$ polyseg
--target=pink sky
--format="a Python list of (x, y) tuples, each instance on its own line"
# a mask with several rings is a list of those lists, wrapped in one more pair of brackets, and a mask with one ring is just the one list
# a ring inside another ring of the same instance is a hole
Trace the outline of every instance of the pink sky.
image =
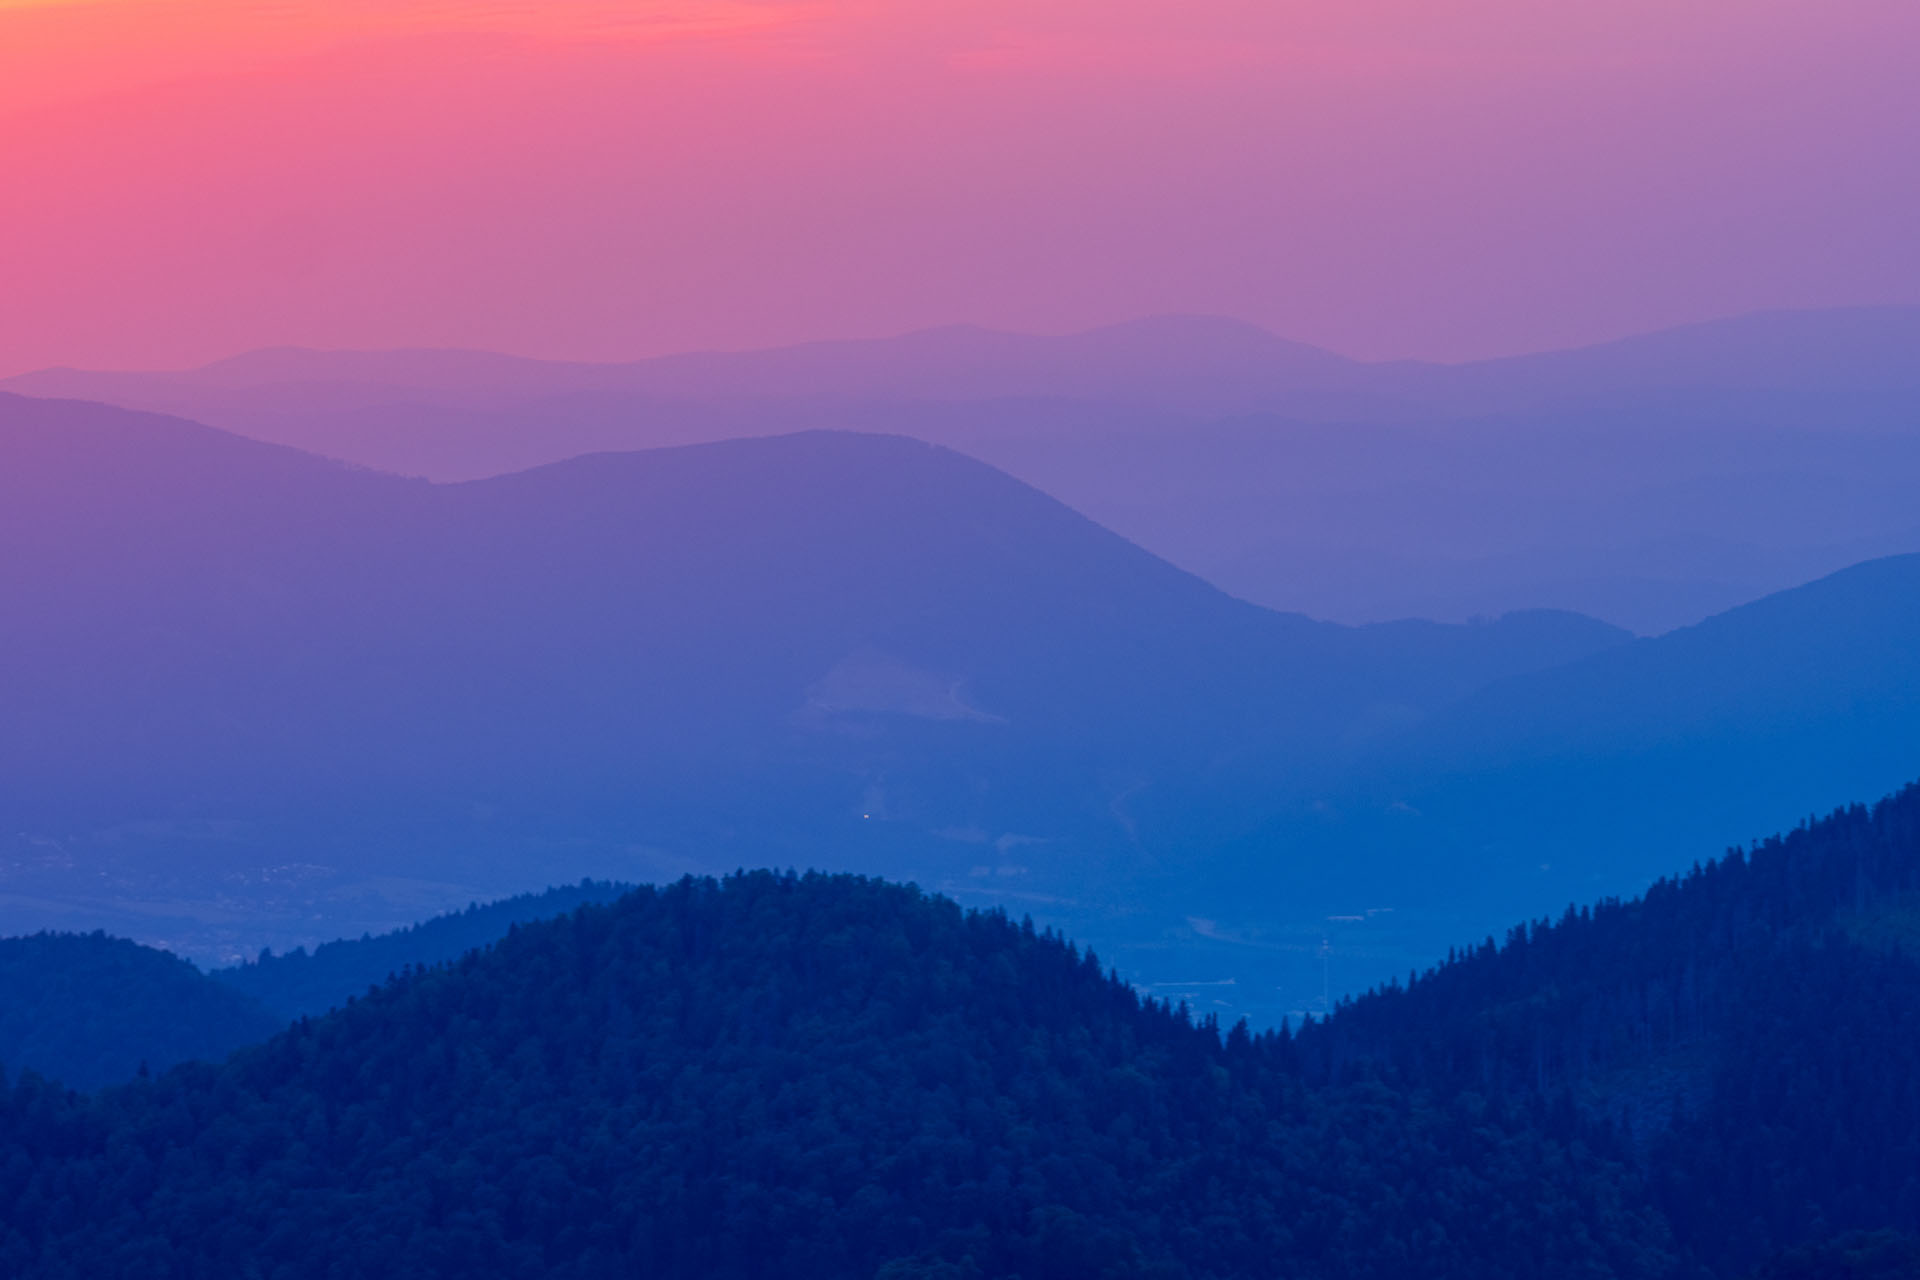
[(1357, 356), (1460, 358), (1564, 345), (1762, 307), (1920, 301), (1919, 4), (1906, 0), (733, 0), (639, 3), (364, 0), (269, 4), (200, 0), (0, 0), (0, 374), (53, 364), (159, 367), (196, 363), (260, 345), (458, 345), (591, 360), (883, 333), (957, 321), (1056, 332), (1166, 311), (1224, 313)]

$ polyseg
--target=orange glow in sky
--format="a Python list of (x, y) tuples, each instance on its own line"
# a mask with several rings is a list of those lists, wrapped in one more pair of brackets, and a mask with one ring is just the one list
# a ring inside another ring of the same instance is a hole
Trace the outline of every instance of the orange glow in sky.
[(1509, 0), (680, 0), (471, 3), (425, 0), (229, 3), (222, 0), (0, 0), (0, 373), (53, 364), (174, 366), (262, 345), (466, 345), (586, 359), (885, 332), (956, 321), (1055, 331), (1164, 311), (1230, 313), (1355, 355), (1461, 357), (1564, 344), (1753, 308), (1920, 299), (1920, 168), (1904, 158), (1920, 128), (1920, 7), (1909, 0), (1617, 0), (1583, 5)]

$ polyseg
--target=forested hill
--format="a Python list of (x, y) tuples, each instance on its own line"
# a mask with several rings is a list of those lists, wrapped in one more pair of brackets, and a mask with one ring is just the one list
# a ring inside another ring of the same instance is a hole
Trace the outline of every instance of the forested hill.
[(396, 983), (232, 1059), (84, 1097), (22, 1079), (0, 1104), (0, 1271), (11, 1276), (654, 1276), (658, 1277), (1285, 1276), (1391, 1280), (1406, 1277), (1658, 1276), (1670, 1271), (1665, 1228), (1620, 1168), (1465, 1097), (1435, 1107), (1373, 1082), (1316, 1089), (1282, 1066), (1273, 1048), (1151, 1004), (1061, 940), (906, 889), (855, 878), (749, 873), (722, 882), (692, 880), (519, 929), (489, 949)]
[(409, 968), (433, 966), (495, 941), (516, 925), (562, 915), (582, 905), (610, 901), (630, 890), (632, 885), (586, 880), (578, 883), (468, 907), (394, 932), (326, 943), (309, 952), (304, 948), (278, 955), (266, 951), (255, 962), (212, 971), (211, 977), (253, 998), (285, 1020), (322, 1013)]
[(613, 886), (570, 887), (587, 904), (431, 968), (409, 963), (499, 931), (502, 907), (286, 961), (284, 991), (364, 973), (394, 945), (398, 978), (218, 1065), (199, 1063), (86, 1096), (24, 1073), (0, 1090), (0, 1275), (512, 1276), (1075, 1277), (1661, 1277), (1665, 1280), (1887, 1280), (1920, 1249), (1920, 785), (1871, 807), (1852, 807), (1621, 900), (1516, 929), (1292, 1034), (1231, 1032), (1147, 1000), (1059, 938), (910, 889), (855, 877), (753, 873), (590, 901)]
[(142, 1068), (156, 1073), (188, 1059), (220, 1059), (238, 1047), (266, 1039), (285, 1024), (249, 996), (212, 981), (188, 962), (166, 952), (97, 934), (47, 934), (0, 939), (0, 1067), (13, 1072), (30, 1070), (80, 1089), (132, 1079)]
[(1920, 785), (1870, 807), (1853, 807), (1655, 885), (1641, 899), (1601, 903), (1491, 939), (1413, 981), (1342, 1005), (1330, 1021), (1306, 1028), (1292, 1045), (1309, 1080), (1378, 1074), (1441, 1094), (1469, 1090), (1504, 1099), (1566, 1100), (1632, 1137), (1682, 1245), (1720, 1274), (1739, 1274), (1775, 1248), (1805, 1245), (1837, 1231), (1920, 1228)]

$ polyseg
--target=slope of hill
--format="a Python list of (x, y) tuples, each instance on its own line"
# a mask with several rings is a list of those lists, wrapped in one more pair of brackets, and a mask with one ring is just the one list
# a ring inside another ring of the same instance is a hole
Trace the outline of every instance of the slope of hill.
[(1683, 847), (1708, 847), (1726, 831), (1778, 829), (1824, 807), (1834, 795), (1885, 793), (1920, 772), (1920, 554), (1872, 561), (1658, 638), (1640, 641), (1566, 666), (1497, 682), (1422, 726), (1396, 747), (1396, 772), (1377, 794), (1419, 811), (1429, 833), (1468, 830), (1529, 861), (1555, 863), (1574, 897), (1582, 877), (1603, 873), (1607, 890), (1630, 891), (1680, 861)]
[[(521, 670), (495, 694), (532, 701), (524, 679), (562, 683), (542, 690), (572, 710), (587, 672), (604, 681), (593, 696), (616, 701), (642, 684), (664, 698), (668, 662), (723, 670), (727, 686), (687, 689), (711, 729), (731, 713), (778, 720), (809, 708), (887, 712), (888, 692), (847, 693), (862, 677), (851, 669), (809, 699), (806, 690), (872, 651), (961, 690), (952, 718), (1046, 726), (1066, 710), (1121, 716), (1134, 739), (1219, 713), (1220, 698), (1195, 696), (1203, 686), (1238, 682), (1238, 700), (1290, 702), (1285, 734), (1325, 733), (1381, 696), (1431, 707), (1503, 670), (1552, 664), (1621, 638), (1605, 626), (1536, 617), (1470, 630), (1409, 624), (1353, 630), (1267, 612), (1228, 598), (988, 467), (903, 439), (819, 434), (583, 459), (481, 483), (441, 488), (359, 472), (186, 425), (67, 403), (14, 400), (6, 404), (0, 530), (10, 550), (4, 583), (35, 623), (7, 638), (38, 649), (44, 683), (57, 688), (67, 644), (142, 644), (140, 662), (105, 665), (108, 677), (148, 682), (166, 660), (205, 661), (201, 639), (227, 646), (211, 675), (266, 683), (248, 693), (312, 699), (301, 713), (393, 713), (385, 700), (449, 682), (470, 693), (476, 664), (510, 662)], [(262, 653), (237, 671), (234, 661), (247, 643), (291, 648), (311, 685), (296, 689), (248, 668), (287, 656)], [(312, 678), (385, 684), (340, 705), (341, 689)], [(483, 704), (453, 713), (538, 727)], [(456, 747), (453, 725), (412, 721)], [(264, 719), (264, 710), (224, 707), (223, 718)], [(1307, 672), (1259, 675), (1276, 664), (1310, 664)], [(653, 717), (633, 715), (626, 730), (647, 733)], [(699, 726), (673, 721), (675, 739)]]
[(1208, 422), (1169, 423), (1027, 406), (997, 406), (974, 423), (904, 411), (895, 420), (1002, 468), (1241, 598), (1345, 621), (1411, 616), (1454, 619), (1527, 607), (1572, 608), (1654, 635), (1876, 556), (1920, 550), (1910, 488), (1920, 469), (1920, 395), (1877, 410), (1864, 393), (1840, 385), (1796, 404), (1784, 396), (1713, 392), (1620, 403), (1577, 403), (1494, 415), (1366, 425), (1265, 414)]
[[(1874, 806), (1848, 809), (1654, 886), (1641, 899), (1608, 901), (1510, 931), (1503, 945), (1485, 942), (1410, 982), (1342, 1005), (1331, 1020), (1307, 1027), (1292, 1045), (1310, 1079), (1327, 1080), (1386, 1067), (1397, 1081), (1444, 1095), (1464, 1090), (1502, 1098), (1566, 1099), (1631, 1136), (1680, 1244), (1715, 1275), (1740, 1275), (1775, 1249), (1800, 1249), (1835, 1231), (1920, 1230), (1920, 932), (1913, 927), (1920, 890), (1920, 784)], [(1789, 1256), (1771, 1274), (1803, 1274)]]
[(132, 1080), (137, 1073), (159, 1073), (185, 1060), (218, 1061), (239, 1047), (260, 1043), (301, 1017), (322, 1014), (390, 980), (397, 973), (438, 965), (496, 942), (518, 925), (560, 916), (584, 904), (611, 901), (631, 887), (589, 881), (475, 906), (393, 932), (320, 945), (205, 974), (179, 956), (103, 934), (51, 934), (0, 938), (0, 1068), (36, 1073), (74, 1088), (91, 1089)]
[(395, 932), (341, 940), (277, 955), (267, 952), (248, 964), (213, 970), (209, 976), (256, 1001), (285, 1021), (322, 1014), (410, 969), (436, 966), (498, 941), (518, 925), (558, 917), (583, 905), (608, 902), (633, 889), (630, 885), (585, 881), (578, 884), (471, 906), (460, 912), (439, 916)]
[(216, 1068), (192, 1068), (88, 1100), (21, 1085), (0, 1106), (0, 1264), (21, 1278), (139, 1270), (158, 1277), (255, 1270), (276, 1275), (1029, 1276), (1539, 1277), (1664, 1275), (1664, 1232), (1614, 1166), (1471, 1103), (1439, 1108), (1374, 1085), (1311, 1091), (1272, 1064), (1272, 1050), (1149, 1005), (1061, 940), (874, 881), (758, 873), (649, 891), (520, 930), (488, 951), (403, 981)]
[(31, 1071), (82, 1090), (132, 1079), (138, 1071), (159, 1072), (188, 1060), (218, 1061), (236, 1048), (264, 1040), (284, 1025), (258, 1002), (203, 975), (189, 963), (167, 953), (103, 935), (40, 935), (0, 939), (0, 1065), (13, 1072)]
[(983, 866), (994, 889), (1053, 895), (1124, 871), (1255, 821), (1280, 793), (1498, 675), (1566, 661), (1626, 638), (1587, 619), (1530, 614), (1487, 625), (1338, 627), (1237, 602), (988, 466), (901, 438), (813, 434), (579, 460), (481, 482), (446, 487), (372, 474), (177, 422), (76, 403), (0, 399), (0, 580), (14, 624), (0, 628), (0, 764), (16, 782), (0, 803), (9, 830), (56, 836), (89, 885), (183, 901), (177, 886), (138, 888), (157, 866), (196, 865), (231, 885), (271, 883), (304, 940), (349, 886), (325, 879), (332, 869), (445, 882), (460, 901), (503, 895), (560, 875), (635, 879), (736, 864), (740, 853), (948, 880)]
[[(1574, 902), (1634, 894), (1735, 834), (1781, 830), (1849, 795), (1885, 793), (1920, 774), (1920, 556), (1871, 562), (1662, 637), (1641, 640), (1547, 671), (1500, 680), (1393, 737), (1325, 788), (1278, 803), (1276, 816), (1250, 836), (1230, 838), (1181, 864), (1165, 890), (1189, 904), (1188, 969), (1196, 979), (1235, 982), (1224, 996), (1240, 1007), (1247, 991), (1280, 989), (1283, 1012), (1322, 1011), (1325, 991), (1356, 990), (1443, 954), (1450, 944)], [(1146, 967), (1159, 937), (1102, 941), (1128, 965)], [(1198, 998), (1203, 984), (1174, 989)]]

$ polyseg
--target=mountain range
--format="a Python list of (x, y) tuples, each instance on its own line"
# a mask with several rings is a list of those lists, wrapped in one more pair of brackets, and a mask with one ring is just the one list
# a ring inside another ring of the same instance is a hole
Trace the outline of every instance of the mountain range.
[(385, 470), (449, 480), (501, 474), (584, 454), (828, 428), (911, 435), (983, 458), (1228, 591), (1271, 607), (1353, 622), (1420, 616), (1458, 620), (1543, 605), (1589, 613), (1651, 635), (1874, 556), (1920, 550), (1920, 528), (1901, 480), (1920, 464), (1920, 310), (1887, 307), (1749, 314), (1582, 349), (1457, 365), (1355, 363), (1222, 318), (1168, 316), (1057, 338), (953, 327), (886, 339), (587, 366), (460, 351), (262, 351), (177, 374), (49, 370), (0, 385), (30, 395), (76, 397), (165, 412)]
[(0, 760), (20, 784), (5, 802), (23, 866), (104, 875), (110, 897), (179, 898), (142, 879), (163, 866), (267, 890), (350, 866), (452, 886), (456, 901), (548, 880), (564, 856), (572, 874), (646, 876), (725, 864), (735, 847), (942, 876), (979, 867), (1004, 891), (1040, 861), (1069, 879), (1091, 859), (1115, 872), (1152, 862), (1176, 820), (1184, 841), (1242, 827), (1266, 809), (1263, 789), (1305, 784), (1374, 739), (1493, 680), (1620, 644), (1623, 632), (1571, 615), (1533, 612), (1474, 627), (1411, 622), (1351, 629), (1237, 602), (995, 470), (934, 446), (897, 438), (819, 433), (579, 460), (451, 487), (379, 475), (167, 418), (62, 401), (0, 400), (0, 582), (17, 620), (0, 638), (11, 680)]
[(1652, 640), (1567, 613), (1531, 612), (1480, 625), (1323, 623), (1235, 600), (995, 469), (923, 441), (818, 432), (581, 459), (450, 486), (373, 473), (170, 418), (72, 402), (0, 398), (0, 586), (10, 603), (0, 760), (18, 784), (4, 797), (10, 930), (110, 928), (214, 962), (406, 924), (467, 903), (584, 876), (643, 881), (766, 861), (910, 877), (974, 903), (1015, 902), (1097, 944), (1143, 981), (1268, 1022), (1416, 963), (1464, 933), (1596, 893), (1636, 891), (1708, 841), (1773, 827), (1920, 772), (1912, 724), (1920, 561), (1883, 559)]
[(612, 364), (549, 361), (462, 350), (327, 351), (301, 348), (268, 348), (177, 373), (141, 373), (54, 369), (9, 378), (7, 388), (22, 394), (131, 404), (169, 395), (182, 397), (170, 407), (197, 410), (219, 402), (191, 397), (243, 392), (294, 407), (299, 388), (337, 408), (404, 402), (482, 405), (581, 393), (620, 393), (666, 402), (773, 401), (900, 402), (1058, 400), (1145, 404), (1216, 415), (1265, 410), (1297, 413), (1308, 402), (1287, 397), (1349, 395), (1378, 417), (1401, 417), (1409, 406), (1469, 417), (1565, 401), (1716, 391), (1789, 395), (1851, 387), (1865, 392), (1920, 391), (1911, 355), (1920, 343), (1920, 308), (1889, 306), (1753, 313), (1580, 348), (1449, 365), (1407, 361), (1366, 363), (1275, 336), (1253, 325), (1221, 317), (1170, 314), (1063, 336), (1035, 336), (956, 325), (881, 339), (825, 341), (759, 351), (694, 353)]

